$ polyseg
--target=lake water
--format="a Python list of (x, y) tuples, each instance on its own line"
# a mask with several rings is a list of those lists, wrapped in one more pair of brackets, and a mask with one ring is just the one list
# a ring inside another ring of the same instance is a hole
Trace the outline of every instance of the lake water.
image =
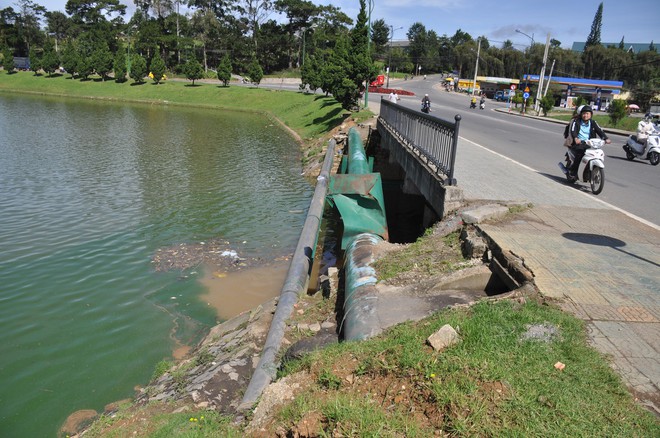
[(210, 243), (246, 258), (258, 258), (264, 261), (283, 260), (266, 267), (265, 283), (286, 271), (286, 258), (294, 249), (314, 190), (301, 174), (298, 145), (272, 121), (257, 115), (186, 108), (0, 95), (0, 358), (0, 437), (52, 437), (69, 414), (82, 409), (102, 410), (107, 403), (132, 396), (135, 385), (146, 385), (159, 361), (172, 359), (175, 352), (195, 344), (223, 313), (239, 312), (241, 301), (264, 299), (257, 286), (242, 280), (213, 283), (213, 279), (259, 278), (260, 268), (252, 275), (212, 271), (203, 264), (158, 270), (153, 257), (160, 252), (178, 258), (177, 248), (202, 248)]

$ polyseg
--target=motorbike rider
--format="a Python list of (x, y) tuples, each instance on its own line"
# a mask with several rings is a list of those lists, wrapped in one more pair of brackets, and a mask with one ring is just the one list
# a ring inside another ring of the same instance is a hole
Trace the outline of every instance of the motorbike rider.
[(476, 104), (477, 100), (476, 96), (473, 95), (471, 99), (470, 106), (470, 108), (476, 108)]
[(422, 100), (422, 108), (427, 110), (430, 111), (431, 103), (430, 99), (427, 93), (425, 95)]
[(480, 103), (480, 107), (482, 108), (486, 105), (485, 104), (486, 99), (484, 95), (481, 95)]
[(572, 120), (568, 127), (568, 134), (572, 139), (572, 143), (571, 148), (575, 157), (569, 170), (569, 176), (573, 179), (577, 180), (577, 172), (581, 161), (588, 147), (585, 142), (589, 139), (595, 138), (597, 136), (604, 140), (606, 144), (611, 144), (610, 140), (595, 120), (592, 120), (593, 110), (589, 105), (585, 105), (580, 109), (579, 117)]

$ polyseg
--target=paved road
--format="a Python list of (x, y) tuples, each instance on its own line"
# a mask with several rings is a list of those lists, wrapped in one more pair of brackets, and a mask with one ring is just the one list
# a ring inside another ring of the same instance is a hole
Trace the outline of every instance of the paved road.
[[(493, 182), (503, 183), (514, 198), (530, 198), (530, 193), (539, 195), (544, 201), (555, 202), (544, 197), (540, 182), (543, 178), (554, 185), (565, 186), (569, 191), (584, 192), (586, 196), (572, 197), (573, 201), (567, 202), (564, 195), (556, 202), (566, 205), (586, 202), (591, 205), (604, 207), (603, 201), (651, 223), (660, 224), (660, 205), (657, 201), (660, 188), (660, 166), (654, 166), (642, 161), (627, 161), (622, 147), (626, 136), (611, 134), (612, 144), (605, 147), (606, 156), (605, 169), (605, 188), (599, 196), (593, 196), (585, 185), (572, 186), (567, 184), (557, 164), (563, 157), (563, 125), (494, 111), (495, 108), (506, 109), (507, 105), (488, 100), (486, 110), (469, 109), (469, 98), (466, 94), (447, 92), (432, 87), (439, 83), (430, 76), (427, 80), (391, 81), (391, 86), (416, 92), (416, 97), (402, 97), (400, 103), (411, 108), (418, 109), (420, 100), (424, 93), (429, 93), (433, 103), (433, 115), (450, 120), (457, 114), (462, 115), (457, 168), (460, 172), (455, 175), (460, 185), (469, 192), (478, 189), (483, 197), (489, 198), (496, 195), (493, 187), (472, 187), (473, 182), (462, 172), (468, 168), (491, 176)], [(523, 181), (516, 184), (512, 181), (507, 181), (507, 175), (494, 174), (488, 165), (488, 160), (498, 154), (536, 171), (529, 181)], [(477, 154), (478, 160), (472, 158), (466, 164), (460, 161), (466, 155), (474, 158), (474, 154), (462, 154), (464, 150), (475, 147), (483, 149)], [(379, 100), (381, 95), (371, 93), (370, 101)]]

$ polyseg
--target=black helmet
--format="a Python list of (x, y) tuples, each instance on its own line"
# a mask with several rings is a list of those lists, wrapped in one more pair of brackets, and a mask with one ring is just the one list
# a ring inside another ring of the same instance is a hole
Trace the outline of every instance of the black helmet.
[(590, 105), (584, 105), (581, 110), (580, 113), (580, 115), (586, 112), (592, 113), (593, 115), (593, 111)]

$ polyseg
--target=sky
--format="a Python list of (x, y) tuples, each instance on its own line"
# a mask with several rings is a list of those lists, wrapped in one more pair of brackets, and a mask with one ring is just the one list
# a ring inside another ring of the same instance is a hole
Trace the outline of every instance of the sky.
[[(563, 48), (571, 48), (573, 41), (585, 42), (589, 34), (594, 17), (601, 1), (593, 0), (553, 0), (542, 2), (511, 0), (366, 0), (367, 7), (372, 4), (371, 21), (383, 19), (387, 25), (394, 27), (393, 40), (404, 40), (411, 25), (418, 22), (439, 35), (451, 36), (459, 29), (470, 34), (474, 38), (481, 36), (487, 37), (491, 45), (499, 46), (508, 39), (514, 43), (514, 47), (523, 50), (531, 43), (531, 36), (536, 43), (545, 43), (547, 35), (560, 41)], [(652, 41), (660, 48), (660, 0), (612, 0), (603, 2), (603, 14), (601, 32), (601, 42), (618, 44), (623, 37), (625, 43), (648, 43)], [(359, 0), (311, 0), (316, 4), (331, 4), (338, 7), (355, 21), (359, 10)], [(66, 0), (31, 0), (51, 11), (65, 11)], [(120, 0), (127, 8), (127, 21), (135, 10), (133, 0)], [(16, 0), (0, 0), (0, 10), (10, 6), (16, 8)], [(522, 31), (526, 36), (515, 31)]]

